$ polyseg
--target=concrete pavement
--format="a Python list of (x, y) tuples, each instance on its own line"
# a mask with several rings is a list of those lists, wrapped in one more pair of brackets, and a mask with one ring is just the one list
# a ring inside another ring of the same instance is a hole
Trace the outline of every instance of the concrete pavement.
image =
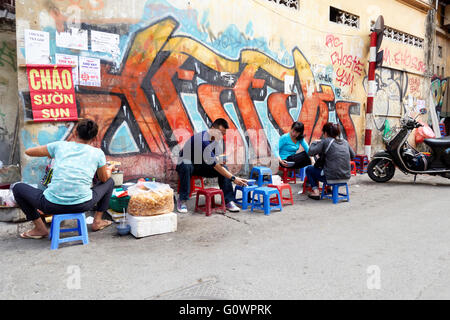
[[(90, 235), (90, 245), (66, 245), (55, 251), (50, 251), (50, 240), (24, 240), (12, 236), (0, 241), (1, 258), (0, 299), (428, 299), (450, 299), (450, 180), (438, 177), (419, 177), (414, 185), (412, 177), (398, 173), (390, 183), (377, 185), (365, 175), (351, 179), (351, 202), (334, 205), (329, 201), (315, 201), (296, 194), (302, 184), (294, 185), (295, 205), (285, 207), (282, 212), (273, 212), (270, 216), (247, 211), (207, 217), (198, 213), (189, 213), (178, 217), (178, 232), (136, 240), (133, 236), (119, 237), (113, 226)], [(192, 199), (188, 206), (191, 210), (194, 204)]]

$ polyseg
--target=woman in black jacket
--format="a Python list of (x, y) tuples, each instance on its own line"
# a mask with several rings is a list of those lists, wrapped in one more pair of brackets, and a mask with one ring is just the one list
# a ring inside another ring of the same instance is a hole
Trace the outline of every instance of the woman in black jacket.
[(322, 130), (323, 134), (323, 139), (313, 142), (310, 147), (308, 154), (310, 156), (320, 155), (320, 157), (324, 157), (324, 162), (320, 165), (311, 165), (306, 168), (306, 174), (308, 181), (312, 188), (312, 193), (309, 194), (309, 197), (316, 200), (320, 200), (320, 195), (318, 187), (318, 181), (330, 184), (346, 182), (351, 178), (351, 172), (350, 161), (355, 157), (355, 153), (346, 140), (339, 138), (341, 132), (339, 126), (330, 122), (325, 124)]

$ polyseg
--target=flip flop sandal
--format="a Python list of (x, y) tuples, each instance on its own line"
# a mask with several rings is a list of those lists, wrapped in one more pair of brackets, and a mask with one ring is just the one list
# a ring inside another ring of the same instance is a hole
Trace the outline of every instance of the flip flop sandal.
[(34, 236), (30, 235), (26, 232), (22, 232), (24, 233), (20, 234), (20, 237), (24, 239), (42, 239), (46, 237), (47, 236)]
[(93, 232), (95, 232), (105, 229), (107, 227), (112, 225), (112, 222), (110, 222), (110, 223), (103, 226), (98, 229), (94, 230), (92, 229)]
[(320, 196), (318, 196), (308, 195), (309, 198), (316, 200), (320, 200)]

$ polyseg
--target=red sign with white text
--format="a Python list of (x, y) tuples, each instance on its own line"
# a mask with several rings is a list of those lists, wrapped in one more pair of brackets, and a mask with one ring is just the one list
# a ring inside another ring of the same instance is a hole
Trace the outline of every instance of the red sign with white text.
[(74, 86), (72, 74), (72, 66), (40, 65), (28, 65), (27, 70), (33, 114), (33, 120), (37, 122), (64, 121), (74, 121), (78, 120)]

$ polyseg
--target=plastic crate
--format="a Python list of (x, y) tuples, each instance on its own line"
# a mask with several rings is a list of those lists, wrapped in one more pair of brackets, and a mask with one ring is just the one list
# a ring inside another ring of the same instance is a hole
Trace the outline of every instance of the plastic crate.
[(110, 199), (109, 205), (111, 209), (117, 212), (123, 212), (123, 209), (127, 209), (130, 198), (130, 196), (123, 197), (119, 198), (115, 196), (112, 196)]

